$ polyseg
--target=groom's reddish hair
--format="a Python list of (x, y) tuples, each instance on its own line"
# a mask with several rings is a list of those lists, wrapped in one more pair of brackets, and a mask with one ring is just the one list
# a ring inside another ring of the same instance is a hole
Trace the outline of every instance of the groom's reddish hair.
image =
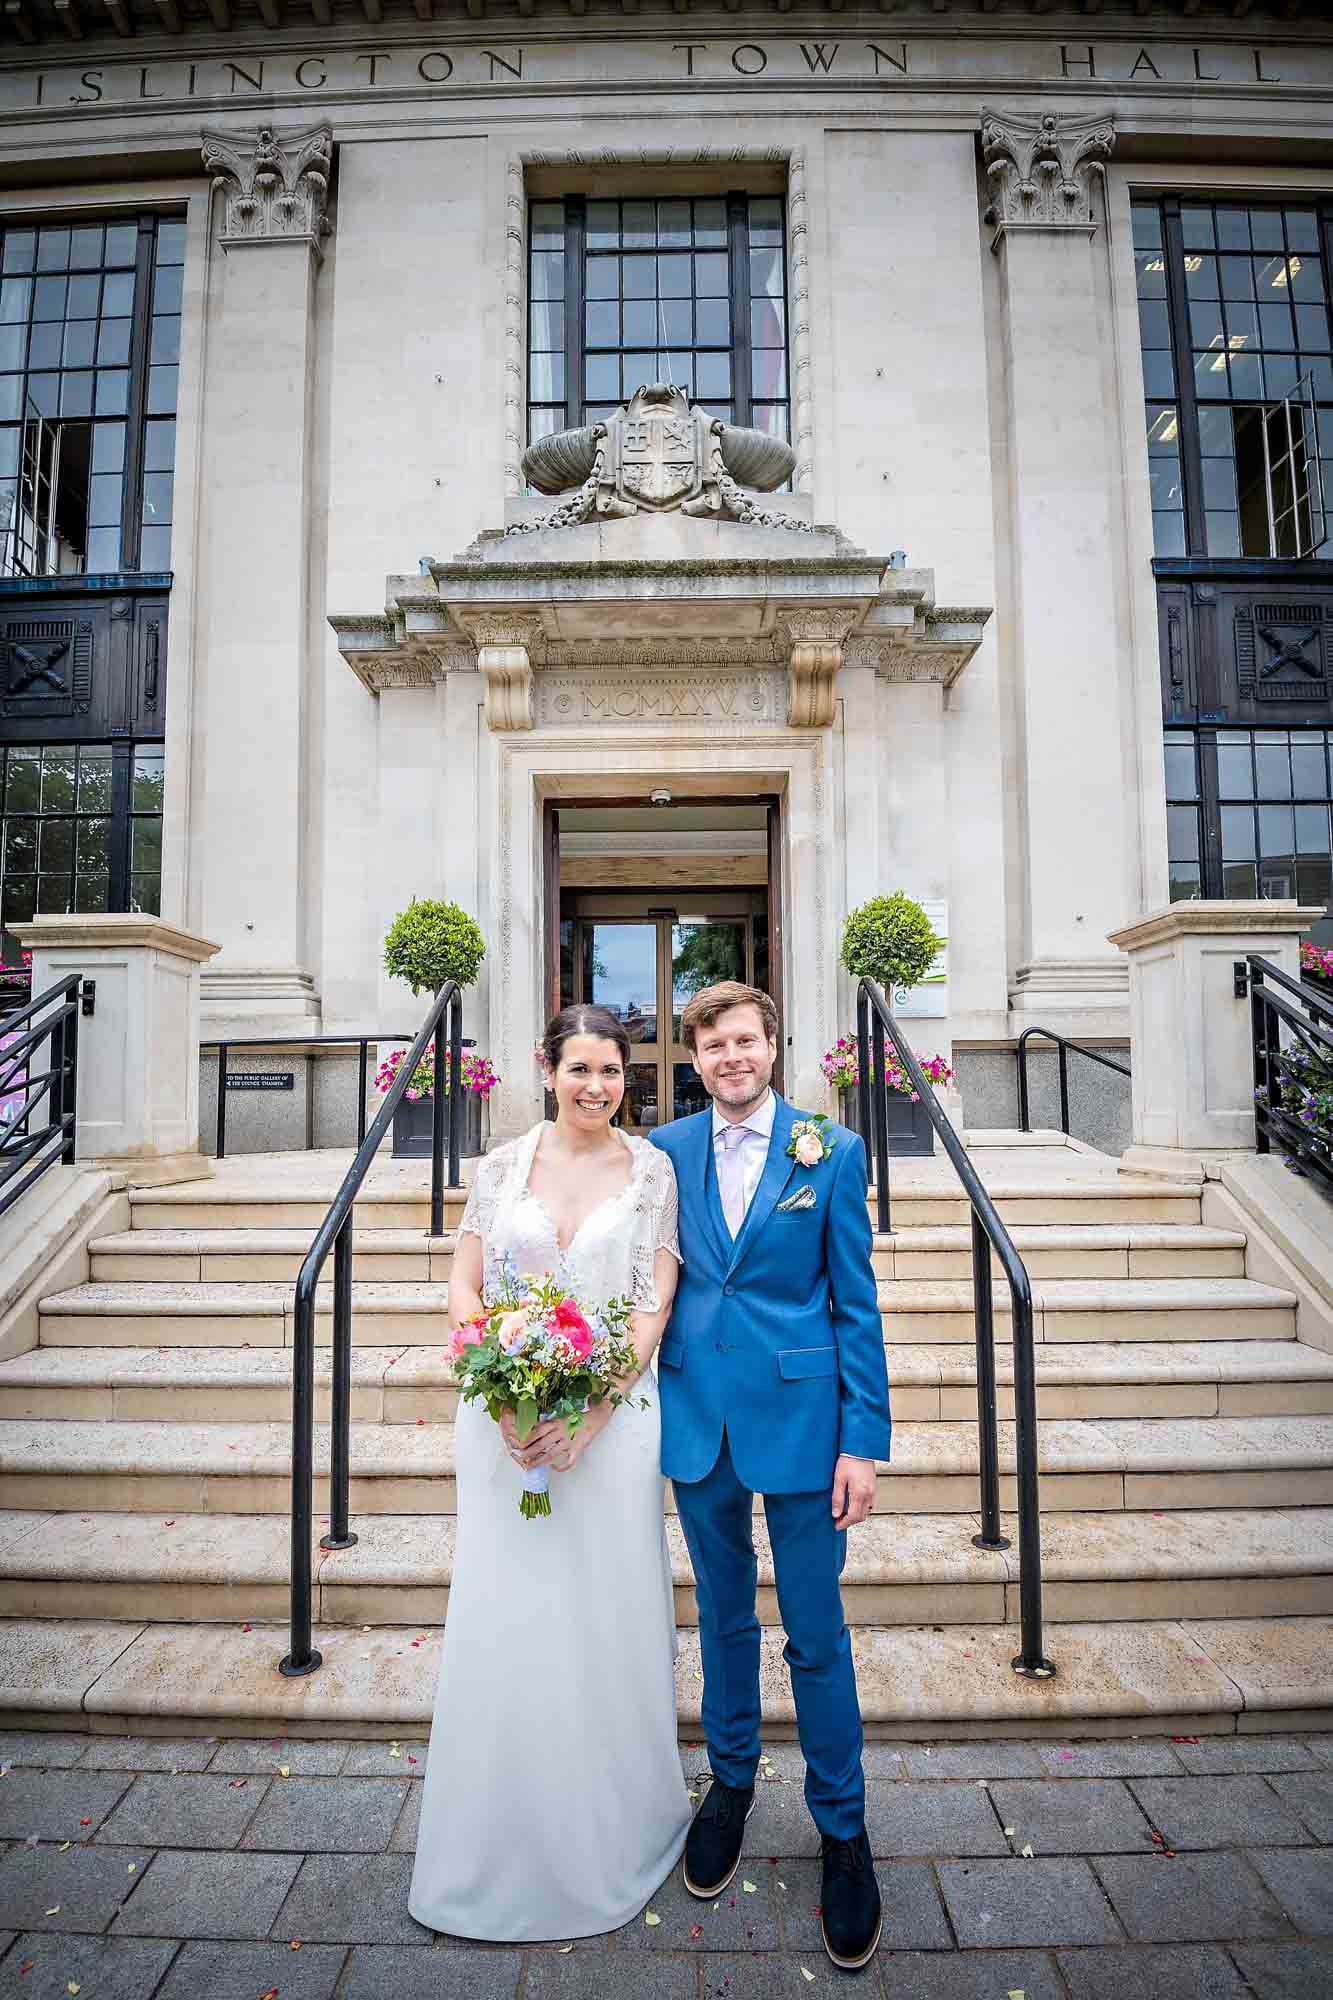
[(751, 1005), (759, 1012), (766, 1037), (776, 1041), (778, 1034), (778, 1013), (772, 998), (765, 992), (736, 981), (725, 981), (704, 989), (690, 1000), (681, 1016), (681, 1039), (688, 1050), (695, 1051), (697, 1032), (713, 1025), (722, 1013), (740, 1005)]

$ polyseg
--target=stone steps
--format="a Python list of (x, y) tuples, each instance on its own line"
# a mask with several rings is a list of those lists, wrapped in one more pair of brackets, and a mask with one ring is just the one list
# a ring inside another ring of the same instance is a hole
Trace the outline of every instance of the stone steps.
[[(1043, 1537), (1044, 1609), (1048, 1622), (1309, 1615), (1333, 1613), (1333, 1508), (1204, 1511), (1182, 1515), (1048, 1516)], [(288, 1610), (289, 1525), (285, 1519), (244, 1515), (161, 1517), (122, 1512), (98, 1514), (89, 1522), (60, 1513), (0, 1513), (0, 1617), (232, 1622), (285, 1620)], [(971, 1539), (981, 1526), (978, 1515), (878, 1514), (850, 1536), (841, 1592), (849, 1626), (1002, 1623), (1019, 1620), (1017, 1523), (1003, 1518), (1008, 1550), (977, 1549)], [(432, 1514), (358, 1518), (354, 1548), (321, 1551), (318, 1521), (312, 1539), (314, 1619), (333, 1626), (439, 1625), (446, 1616), (455, 1545), (454, 1518)], [(677, 1520), (667, 1521), (678, 1623), (697, 1626), (693, 1571)], [(761, 1623), (776, 1626), (779, 1615), (767, 1534), (761, 1516), (755, 1522)]]
[[(1244, 1278), (1034, 1280), (1034, 1336), (1037, 1341), (1183, 1340), (1295, 1338), (1295, 1294)], [(275, 1282), (149, 1282), (86, 1283), (48, 1296), (40, 1304), (40, 1338), (43, 1345), (289, 1345), (293, 1336), (294, 1288)], [(448, 1287), (435, 1282), (356, 1281), (353, 1285), (353, 1341), (379, 1346), (444, 1343)], [(966, 1280), (879, 1281), (879, 1303), (889, 1344), (973, 1342), (972, 1285)], [(332, 1287), (328, 1284), (317, 1296), (317, 1336), (331, 1338)], [(996, 1320), (1008, 1326), (1008, 1288), (995, 1287)]]
[[(1032, 1278), (1243, 1277), (1244, 1234), (1200, 1225), (1097, 1225), (1015, 1229), (1015, 1242)], [(314, 1235), (313, 1229), (151, 1229), (136, 1227), (91, 1243), (91, 1277), (94, 1282), (159, 1282), (270, 1281), (294, 1283)], [(954, 1225), (908, 1228), (874, 1236), (873, 1260), (877, 1277), (887, 1280), (971, 1279), (971, 1228)], [(356, 1279), (418, 1282), (448, 1280), (456, 1239), (454, 1233), (435, 1238), (420, 1230), (364, 1228), (354, 1234), (353, 1273)]]
[[(1333, 1505), (1333, 1419), (1318, 1414), (1280, 1417), (1044, 1419), (1038, 1423), (1043, 1509), (1092, 1511)], [(0, 1433), (0, 1507), (93, 1513), (109, 1509), (139, 1513), (286, 1513), (290, 1502), (290, 1424), (12, 1419)], [(351, 1426), (352, 1514), (453, 1514), (456, 1504), (452, 1425), (355, 1423)], [(978, 1432), (974, 1422), (897, 1423), (891, 1463), (879, 1466), (877, 1507), (884, 1512), (968, 1513), (977, 1507)], [(1013, 1423), (1000, 1423), (1001, 1505), (1014, 1507)], [(327, 1509), (328, 1427), (315, 1426), (315, 1509)]]
[[(986, 1177), (987, 1188), (1006, 1224), (1069, 1226), (1151, 1224), (1199, 1224), (1202, 1183), (1157, 1181), (1104, 1172), (1076, 1176), (1035, 1170)], [(222, 1179), (131, 1191), (132, 1227), (145, 1230), (199, 1229), (314, 1230), (323, 1222), (339, 1180), (304, 1183), (291, 1175), (267, 1188)], [(951, 1172), (947, 1180), (927, 1162), (895, 1161), (890, 1189), (893, 1230), (967, 1225), (972, 1211)], [(428, 1175), (421, 1173), (381, 1184), (367, 1183), (355, 1205), (354, 1227), (425, 1232), (429, 1226)], [(452, 1190), (445, 1195), (445, 1228), (451, 1231), (461, 1218), (466, 1195)]]
[[(1045, 1647), (1058, 1672), (1052, 1679), (1025, 1680), (1010, 1669), (1021, 1635), (1013, 1625), (858, 1627), (851, 1636), (866, 1734), (883, 1739), (1054, 1738), (1151, 1734), (1238, 1734), (1326, 1729), (1333, 1717), (1333, 1620), (1317, 1617), (1074, 1623), (1050, 1628)], [(283, 1624), (131, 1623), (84, 1619), (8, 1620), (0, 1628), (0, 1725), (165, 1735), (424, 1736), (430, 1724), (439, 1658), (440, 1629), (409, 1625), (360, 1631), (319, 1625), (312, 1635), (325, 1663), (309, 1677), (286, 1678), (275, 1670), (289, 1643)], [(761, 1669), (766, 1732), (789, 1736), (795, 1720), (779, 1630), (767, 1627), (762, 1636)], [(688, 1739), (697, 1736), (702, 1685), (696, 1631), (685, 1630), (676, 1663), (680, 1725)]]
[[(1035, 1350), (1041, 1417), (1198, 1417), (1333, 1413), (1333, 1356), (1294, 1340), (1042, 1343)], [(44, 1345), (0, 1364), (0, 1409), (7, 1418), (276, 1423), (290, 1421), (291, 1357), (290, 1347), (179, 1346), (143, 1347)], [(356, 1345), (353, 1350), (352, 1416), (355, 1421), (400, 1424), (449, 1421), (458, 1405), (452, 1367), (439, 1344), (405, 1347)], [(894, 1344), (891, 1351), (893, 1410), (896, 1422), (969, 1421), (976, 1413), (976, 1365), (974, 1344)], [(333, 1350), (326, 1342), (316, 1353), (316, 1415), (328, 1421)], [(1000, 1415), (1012, 1416), (1013, 1348), (1000, 1342), (996, 1358)]]

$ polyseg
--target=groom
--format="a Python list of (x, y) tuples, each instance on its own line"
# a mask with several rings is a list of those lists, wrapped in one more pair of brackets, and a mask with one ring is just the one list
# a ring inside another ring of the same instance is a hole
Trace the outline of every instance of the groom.
[(779, 1029), (770, 996), (729, 981), (696, 994), (682, 1015), (681, 1034), (713, 1107), (650, 1134), (676, 1167), (683, 1269), (669, 1326), (658, 1351), (663, 1470), (671, 1479), (695, 1574), (704, 1678), (703, 1722), (714, 1780), (692, 1824), (685, 1849), (685, 1885), (699, 1899), (717, 1898), (738, 1866), (760, 1752), (760, 1646), (752, 1524), (753, 1495), (762, 1492), (806, 1776), (807, 1803), (823, 1840), (822, 1930), (833, 1964), (852, 1971), (868, 1963), (880, 1938), (880, 1899), (864, 1824), (861, 1719), (839, 1588), (848, 1528), (868, 1517), (876, 1495), (876, 1460), (889, 1457), (890, 1429), (887, 1377), (867, 1214), (865, 1150), (859, 1137), (830, 1122), (815, 1139), (799, 1131), (800, 1114), (770, 1088)]

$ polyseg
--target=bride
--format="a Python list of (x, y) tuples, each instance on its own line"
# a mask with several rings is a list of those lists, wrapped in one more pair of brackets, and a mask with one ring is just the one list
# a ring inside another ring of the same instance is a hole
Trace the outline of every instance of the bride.
[[(666, 1154), (610, 1125), (623, 1096), (630, 1045), (622, 1024), (602, 1007), (566, 1008), (548, 1024), (541, 1055), (558, 1116), (490, 1153), (478, 1168), (460, 1227), (449, 1286), (449, 1322), (456, 1329), (498, 1288), (504, 1259), (526, 1278), (554, 1274), (584, 1306), (629, 1295), (639, 1374), (621, 1385), (628, 1403), (593, 1405), (571, 1442), (563, 1422), (539, 1424), (523, 1447), (508, 1416), (496, 1426), (480, 1402), (459, 1405), (456, 1421), (457, 1539), (408, 1906), (415, 1919), (436, 1930), (487, 1941), (531, 1942), (602, 1934), (632, 1919), (676, 1863), (691, 1817), (677, 1746), (673, 1674), (674, 1616), (660, 1468), (660, 1415), (651, 1360), (672, 1305), (678, 1270), (676, 1182)], [(523, 1467), (550, 1465), (552, 1515), (528, 1521), (519, 1512)]]

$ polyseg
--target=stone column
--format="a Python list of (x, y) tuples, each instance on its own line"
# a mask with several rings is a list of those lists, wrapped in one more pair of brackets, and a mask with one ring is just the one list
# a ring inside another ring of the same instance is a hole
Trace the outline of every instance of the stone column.
[(1299, 978), (1299, 937), (1322, 913), (1289, 901), (1198, 901), (1178, 902), (1110, 935), (1109, 942), (1128, 956), (1131, 1026), (1132, 1144), (1120, 1161), (1124, 1171), (1198, 1178), (1209, 1154), (1254, 1150), (1251, 1003), (1235, 994), (1234, 965), (1252, 951), (1269, 959), (1290, 976)]
[(207, 744), (197, 822), (200, 919), (222, 942), (218, 965), (205, 977), (205, 1004), (210, 1016), (266, 1027), (302, 1028), (319, 1010), (309, 966), (305, 856), (312, 817), (308, 781), (310, 711), (309, 596), (313, 526), (311, 447), (315, 382), (315, 295), (334, 142), (328, 125), (289, 135), (262, 126), (254, 135), (204, 133), (203, 163), (213, 177), (221, 250), (204, 389), (206, 478), (201, 518), (202, 688), (196, 723)]
[(1124, 1031), (1125, 973), (1104, 943), (1109, 931), (1137, 906), (1133, 803), (1127, 798), (1126, 711), (1117, 641), (1117, 586), (1113, 510), (1120, 483), (1103, 369), (1108, 326), (1099, 301), (1094, 254), (1100, 180), (1115, 137), (1111, 119), (982, 111), (982, 141), (989, 188), (993, 252), (999, 261), (1011, 543), (1007, 640), (1015, 680), (1022, 769), (1023, 917), (1019, 964), (1011, 969), (1011, 1008), (1070, 1032)]
[(38, 994), (72, 972), (96, 983), (94, 1013), (79, 1021), (76, 1156), (79, 1162), (126, 1171), (133, 1186), (206, 1177), (213, 1169), (198, 1147), (200, 969), (219, 947), (151, 917), (130, 913), (39, 917), (15, 930), (33, 957), (33, 991)]

